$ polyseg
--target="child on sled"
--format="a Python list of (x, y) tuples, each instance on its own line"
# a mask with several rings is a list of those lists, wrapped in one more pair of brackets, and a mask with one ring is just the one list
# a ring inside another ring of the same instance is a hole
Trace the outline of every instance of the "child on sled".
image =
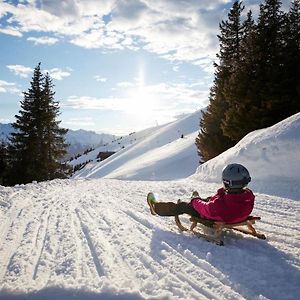
[(174, 216), (183, 214), (187, 214), (194, 217), (224, 222), (230, 224), (241, 222), (246, 219), (251, 213), (253, 209), (255, 196), (250, 189), (246, 188), (247, 184), (252, 180), (248, 171), (243, 165), (234, 163), (226, 166), (222, 172), (222, 179), (224, 186), (218, 190), (216, 194), (206, 199), (202, 199), (197, 192), (193, 193), (192, 198), (190, 202), (181, 202), (177, 203), (169, 202), (157, 202), (152, 192), (147, 195), (147, 202), (149, 206), (150, 210), (153, 215), (168, 216)]

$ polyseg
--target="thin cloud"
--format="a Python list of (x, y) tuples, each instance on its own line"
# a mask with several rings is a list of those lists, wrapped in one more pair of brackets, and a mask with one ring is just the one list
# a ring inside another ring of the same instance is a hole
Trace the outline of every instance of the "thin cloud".
[(22, 37), (23, 35), (17, 28), (7, 27), (5, 28), (0, 28), (0, 33), (1, 33), (14, 36), (18, 37)]
[(0, 80), (0, 93), (9, 93), (19, 95), (21, 95), (21, 91), (17, 88), (15, 83), (11, 83), (3, 80)]
[(49, 73), (50, 77), (57, 80), (61, 80), (65, 78), (65, 77), (69, 77), (71, 74), (71, 73), (67, 71), (63, 71), (62, 69), (58, 68), (52, 68), (54, 69), (46, 70), (45, 69), (45, 73)]
[[(8, 65), (7, 68), (16, 75), (22, 77), (22, 78), (26, 78), (33, 73), (34, 70), (32, 68), (21, 65)], [(65, 71), (59, 68), (51, 68), (53, 69), (42, 71), (45, 73), (49, 73), (50, 77), (57, 80), (61, 80), (71, 75), (72, 74), (68, 71)]]
[(126, 113), (136, 112), (143, 109), (148, 105), (151, 109), (157, 113), (162, 112), (173, 112), (174, 115), (180, 112), (191, 112), (205, 106), (207, 101), (208, 93), (206, 90), (200, 91), (193, 88), (193, 84), (173, 84), (161, 83), (153, 85), (147, 85), (141, 86), (135, 82), (124, 82), (118, 84), (119, 89), (121, 89), (125, 97), (113, 97), (105, 98), (85, 96), (70, 96), (61, 106), (66, 107), (76, 109), (105, 110), (112, 111), (122, 111)]
[(44, 36), (42, 37), (37, 38), (33, 37), (30, 37), (26, 39), (31, 42), (32, 42), (36, 45), (52, 45), (56, 44), (59, 40), (59, 39), (51, 37)]
[(103, 83), (107, 81), (107, 78), (105, 78), (99, 75), (98, 75), (94, 76), (94, 77), (97, 82), (103, 82)]
[(124, 82), (121, 82), (117, 83), (118, 88), (119, 87), (121, 87), (124, 88), (122, 87), (128, 88), (129, 87), (133, 87), (135, 84), (131, 82), (126, 82), (128, 81)]
[(90, 117), (87, 117), (83, 118), (71, 118), (65, 121), (63, 121), (63, 125), (66, 126), (72, 126), (74, 125), (78, 127), (78, 126), (80, 127), (91, 128), (91, 127), (96, 125), (95, 121)]
[(24, 65), (8, 65), (7, 68), (13, 73), (18, 76), (19, 76), (23, 78), (27, 78), (31, 73), (32, 75), (33, 70), (32, 68), (23, 66)]
[(122, 98), (101, 98), (86, 96), (71, 96), (65, 102), (60, 105), (63, 107), (67, 107), (75, 109), (79, 109), (104, 110), (111, 110), (118, 111), (126, 109), (126, 100)]

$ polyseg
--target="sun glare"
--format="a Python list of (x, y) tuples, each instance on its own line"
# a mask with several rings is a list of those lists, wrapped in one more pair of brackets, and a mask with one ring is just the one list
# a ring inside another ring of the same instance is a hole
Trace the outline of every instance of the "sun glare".
[(130, 115), (134, 118), (138, 120), (142, 118), (147, 119), (151, 117), (154, 113), (157, 108), (158, 104), (158, 100), (155, 92), (150, 86), (145, 83), (145, 76), (144, 65), (142, 61), (139, 66), (139, 69), (135, 87), (129, 90), (127, 95), (128, 101), (128, 111)]
[(150, 114), (154, 113), (156, 103), (155, 99), (155, 95), (149, 91), (149, 88), (143, 86), (139, 86), (136, 90), (132, 90), (129, 94), (129, 111), (131, 114), (144, 115)]

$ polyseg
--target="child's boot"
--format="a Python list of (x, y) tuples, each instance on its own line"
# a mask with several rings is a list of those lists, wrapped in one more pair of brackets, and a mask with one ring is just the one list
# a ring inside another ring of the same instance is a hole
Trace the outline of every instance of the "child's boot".
[(155, 211), (155, 203), (157, 203), (157, 202), (153, 193), (151, 192), (149, 192), (147, 196), (147, 202), (149, 206), (151, 214), (154, 215), (158, 214)]

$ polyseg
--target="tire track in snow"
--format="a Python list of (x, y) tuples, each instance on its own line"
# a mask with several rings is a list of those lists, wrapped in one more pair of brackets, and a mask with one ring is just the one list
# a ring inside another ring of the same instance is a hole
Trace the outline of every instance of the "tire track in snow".
[(94, 263), (95, 269), (99, 277), (102, 277), (106, 275), (106, 273), (102, 265), (102, 262), (99, 257), (97, 253), (96, 247), (93, 242), (92, 238), (91, 238), (88, 226), (84, 223), (81, 216), (80, 217), (79, 209), (76, 208), (75, 211), (79, 221), (83, 235), (85, 239), (90, 252), (90, 254), (92, 258)]

